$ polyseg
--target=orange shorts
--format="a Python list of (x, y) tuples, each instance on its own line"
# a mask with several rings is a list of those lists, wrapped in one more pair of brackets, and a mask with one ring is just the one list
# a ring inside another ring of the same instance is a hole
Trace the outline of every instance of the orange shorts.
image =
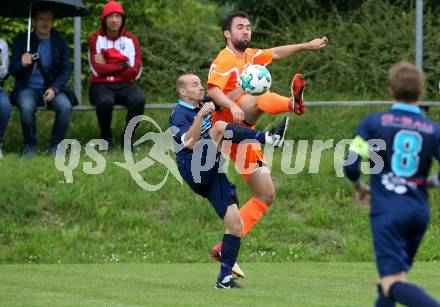
[[(231, 160), (235, 161), (235, 165), (237, 170), (241, 175), (244, 180), (248, 180), (250, 176), (256, 168), (266, 163), (262, 149), (260, 143), (248, 143), (246, 144), (232, 144), (226, 147), (225, 153), (228, 154)], [(222, 108), (221, 110), (214, 112), (212, 120), (213, 124), (218, 121), (224, 121), (233, 124), (233, 118), (229, 108)], [(255, 126), (249, 126), (242, 122), (240, 125), (250, 128), (255, 129)], [(242, 96), (235, 101), (238, 106), (240, 106)], [(225, 141), (222, 148), (225, 149)], [(230, 150), (226, 148), (230, 146)]]

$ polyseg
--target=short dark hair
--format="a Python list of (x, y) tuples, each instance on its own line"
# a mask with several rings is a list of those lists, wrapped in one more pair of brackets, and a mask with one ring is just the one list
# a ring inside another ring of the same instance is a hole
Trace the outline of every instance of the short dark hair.
[(55, 14), (54, 10), (49, 6), (51, 5), (44, 3), (46, 2), (37, 2), (34, 6), (33, 4), (32, 13), (32, 17), (34, 18), (41, 12), (50, 12), (52, 13), (54, 18), (55, 18)]
[(424, 82), (424, 76), (423, 72), (414, 65), (409, 63), (405, 61), (401, 61), (390, 68), (389, 73), (389, 85), (392, 91), (394, 96), (393, 98), (399, 101), (406, 102), (413, 102), (418, 101), (423, 92)]
[(232, 26), (232, 22), (234, 18), (238, 17), (243, 18), (250, 20), (249, 15), (248, 17), (247, 13), (240, 11), (232, 11), (224, 18), (221, 24), (222, 31), (230, 31)]

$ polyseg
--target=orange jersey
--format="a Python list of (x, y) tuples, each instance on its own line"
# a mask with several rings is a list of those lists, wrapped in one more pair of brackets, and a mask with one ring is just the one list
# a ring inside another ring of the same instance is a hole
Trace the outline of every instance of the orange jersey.
[(207, 87), (218, 86), (226, 94), (239, 86), (238, 80), (240, 75), (244, 68), (250, 65), (256, 64), (265, 66), (272, 63), (272, 51), (269, 49), (260, 49), (248, 48), (246, 49), (243, 57), (235, 54), (227, 47), (220, 52), (212, 63), (210, 67), (207, 84)]
[[(207, 87), (217, 86), (226, 94), (239, 86), (238, 79), (243, 69), (250, 65), (256, 64), (265, 66), (272, 63), (272, 51), (269, 49), (259, 49), (247, 48), (243, 57), (235, 54), (226, 46), (218, 55), (211, 65), (208, 76)], [(240, 145), (236, 144), (232, 144), (229, 156), (235, 162), (239, 172), (246, 181), (260, 162), (265, 163), (264, 157), (260, 144), (246, 144)], [(223, 108), (218, 111), (214, 112), (212, 119), (214, 123), (219, 120), (225, 121), (229, 123), (233, 123), (233, 119), (230, 110), (226, 108)], [(235, 101), (237, 105), (240, 105), (242, 96)], [(240, 146), (242, 147), (240, 151)]]

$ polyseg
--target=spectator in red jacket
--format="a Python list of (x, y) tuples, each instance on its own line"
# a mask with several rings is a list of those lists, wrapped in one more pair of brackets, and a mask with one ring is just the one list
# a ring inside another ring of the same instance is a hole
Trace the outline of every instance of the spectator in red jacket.
[(138, 39), (136, 36), (126, 31), (124, 26), (125, 20), (125, 13), (123, 7), (116, 1), (109, 1), (104, 8), (101, 17), (101, 30), (91, 34), (89, 38), (88, 45), (89, 49), (88, 56), (92, 74), (90, 82), (89, 95), (91, 104), (96, 105), (96, 111), (101, 131), (101, 137), (109, 143), (109, 150), (113, 145), (111, 125), (113, 105), (118, 104), (122, 104), (126, 106), (128, 110), (126, 120), (127, 124), (134, 117), (138, 115), (142, 115), (144, 111), (145, 97), (139, 88), (134, 85), (135, 80), (139, 78), (142, 72), (142, 67), (141, 52)]

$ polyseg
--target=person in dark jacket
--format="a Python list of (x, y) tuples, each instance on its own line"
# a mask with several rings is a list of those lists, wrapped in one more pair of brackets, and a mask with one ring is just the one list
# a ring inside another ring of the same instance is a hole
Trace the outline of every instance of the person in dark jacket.
[(30, 44), (30, 51), (27, 51), (27, 34), (21, 35), (16, 38), (13, 45), (10, 72), (15, 78), (15, 85), (11, 97), (12, 103), (19, 107), (24, 141), (22, 156), (30, 156), (34, 155), (37, 143), (35, 114), (37, 106), (46, 106), (56, 113), (51, 136), (49, 150), (49, 154), (55, 154), (57, 146), (64, 138), (68, 128), (71, 109), (71, 104), (67, 96), (63, 92), (66, 88), (66, 84), (70, 77), (70, 59), (69, 50), (65, 40), (59, 33), (52, 31), (54, 18), (54, 14), (49, 8), (39, 7), (34, 14), (34, 31), (31, 35)]
[(11, 105), (10, 101), (9, 96), (2, 88), (3, 82), (8, 75), (9, 58), (8, 55), (8, 45), (5, 40), (0, 38), (0, 159), (4, 158), (3, 143), (3, 138), (9, 119), (11, 111)]
[(90, 66), (92, 74), (90, 82), (89, 95), (91, 104), (96, 105), (96, 112), (101, 132), (101, 137), (109, 143), (109, 150), (113, 144), (111, 125), (113, 104), (122, 104), (126, 106), (128, 111), (126, 119), (127, 124), (134, 117), (138, 115), (142, 115), (144, 111), (145, 99), (144, 95), (140, 89), (133, 84), (139, 78), (142, 72), (142, 67), (141, 52), (138, 38), (134, 35), (126, 31), (124, 26), (125, 20), (125, 13), (123, 7), (116, 1), (110, 1), (105, 6), (102, 12), (101, 19), (101, 30), (91, 34), (88, 43), (89, 48), (88, 53)]

